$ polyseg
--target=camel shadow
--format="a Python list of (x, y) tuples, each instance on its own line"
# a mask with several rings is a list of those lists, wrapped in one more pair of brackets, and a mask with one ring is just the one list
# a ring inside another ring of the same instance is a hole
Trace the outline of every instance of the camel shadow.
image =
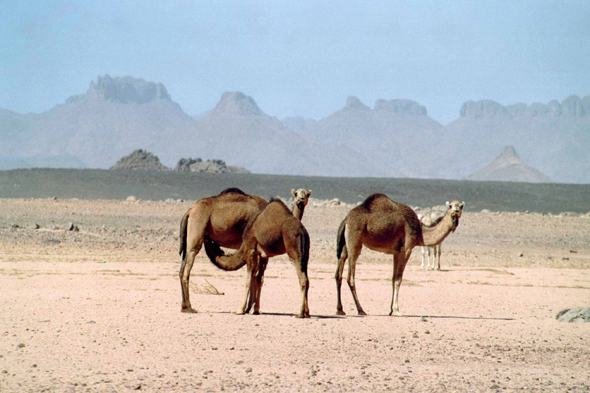
[(413, 318), (436, 319), (454, 319), (477, 320), (485, 320), (506, 321), (515, 321), (515, 318), (497, 317), (478, 317), (464, 316), (442, 315), (405, 315), (393, 317), (389, 315), (385, 315), (381, 314), (382, 315), (372, 315), (376, 317), (399, 318)]
[[(453, 319), (476, 320), (503, 321), (515, 321), (515, 318), (497, 317), (475, 317), (465, 316), (443, 315), (413, 315), (391, 316), (387, 314), (367, 315), (315, 315), (311, 314), (310, 319), (342, 319), (359, 318), (382, 317), (394, 319), (399, 318), (414, 318), (435, 319)], [(230, 311), (220, 311), (218, 312), (209, 312), (212, 314), (232, 314), (238, 316), (263, 317), (265, 316), (284, 317), (296, 317), (296, 314), (292, 313), (270, 312), (262, 312), (257, 315), (251, 313), (240, 315)]]

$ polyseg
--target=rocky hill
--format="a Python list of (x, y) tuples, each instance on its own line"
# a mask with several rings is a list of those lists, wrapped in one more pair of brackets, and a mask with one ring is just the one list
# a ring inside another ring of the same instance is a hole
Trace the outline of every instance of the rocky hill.
[(170, 169), (162, 164), (157, 156), (149, 152), (140, 149), (133, 152), (129, 155), (122, 158), (112, 167), (109, 169), (114, 170), (133, 170), (156, 171), (169, 171)]
[(466, 180), (489, 181), (505, 181), (520, 182), (543, 183), (553, 182), (548, 176), (535, 169), (528, 166), (520, 159), (513, 146), (506, 146), (501, 153), (492, 163), (480, 170), (466, 177)]

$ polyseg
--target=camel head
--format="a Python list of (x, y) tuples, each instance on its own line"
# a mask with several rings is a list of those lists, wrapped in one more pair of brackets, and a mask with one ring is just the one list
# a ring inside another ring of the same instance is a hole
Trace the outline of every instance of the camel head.
[(456, 200), (452, 200), (451, 202), (446, 201), (446, 205), (448, 209), (447, 215), (448, 214), (450, 214), (450, 216), (453, 222), (453, 227), (452, 231), (454, 232), (459, 223), (459, 218), (461, 217), (463, 208), (465, 206), (465, 202), (460, 201)]
[(301, 188), (297, 190), (293, 189), (292, 188), (292, 193), (295, 199), (294, 204), (300, 207), (304, 207), (307, 205), (309, 198), (312, 194), (312, 190), (307, 191), (307, 190)]

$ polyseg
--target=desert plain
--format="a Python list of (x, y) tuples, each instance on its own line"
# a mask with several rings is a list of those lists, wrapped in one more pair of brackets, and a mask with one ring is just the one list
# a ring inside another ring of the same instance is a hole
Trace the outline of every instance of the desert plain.
[(557, 322), (556, 315), (561, 309), (590, 306), (590, 216), (586, 214), (549, 214), (470, 211), (468, 201), (458, 229), (442, 243), (441, 271), (420, 270), (421, 250), (415, 249), (406, 269), (400, 293), (400, 309), (404, 317), (388, 317), (392, 293), (392, 257), (364, 249), (356, 271), (357, 291), (367, 316), (358, 316), (346, 282), (342, 288), (345, 316), (336, 316), (335, 255), (337, 226), (352, 206), (316, 200), (312, 197), (302, 221), (311, 236), (309, 304), (311, 319), (295, 319), (300, 303), (299, 287), (294, 269), (286, 257), (275, 257), (269, 261), (262, 293), (261, 315), (235, 315), (244, 296), (245, 269), (230, 273), (216, 269), (201, 252), (191, 274), (191, 301), (198, 314), (180, 313), (181, 293), (178, 275), (180, 263), (178, 234), (180, 219), (193, 201), (38, 199), (1, 199), (0, 207), (0, 392), (124, 392), (128, 391), (203, 392), (343, 392), (428, 391), (432, 392), (543, 391), (590, 391), (590, 324)]

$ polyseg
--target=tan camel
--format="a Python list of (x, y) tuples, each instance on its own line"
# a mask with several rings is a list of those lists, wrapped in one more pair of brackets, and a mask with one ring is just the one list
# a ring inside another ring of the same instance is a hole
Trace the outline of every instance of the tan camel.
[(300, 220), (302, 219), (306, 205), (308, 204), (309, 198), (312, 194), (312, 190), (307, 191), (307, 190), (301, 188), (297, 190), (292, 189), (292, 193), (294, 197), (293, 209), (292, 214)]
[(182, 219), (180, 227), (180, 253), (182, 260), (179, 276), (182, 290), (182, 299), (181, 312), (196, 312), (191, 306), (189, 294), (189, 284), (190, 274), (196, 256), (204, 244), (213, 243), (217, 248), (221, 246), (238, 250), (242, 243), (243, 230), (252, 216), (266, 206), (267, 201), (260, 197), (247, 194), (236, 188), (228, 188), (218, 195), (197, 200), (185, 214)]
[(372, 194), (362, 204), (352, 209), (347, 215), (338, 229), (337, 242), (337, 249), (338, 265), (335, 276), (337, 289), (337, 315), (345, 315), (341, 301), (341, 287), (343, 270), (347, 259), (349, 257), (348, 283), (359, 315), (366, 315), (359, 302), (355, 286), (355, 274), (356, 262), (364, 245), (373, 250), (393, 255), (394, 264), (392, 281), (393, 287), (393, 294), (389, 315), (400, 315), (398, 303), (398, 296), (404, 270), (413, 248), (417, 246), (433, 246), (442, 242), (458, 226), (464, 203), (455, 200), (446, 204), (449, 208), (443, 218), (436, 226), (430, 228), (422, 226), (416, 214), (410, 207), (393, 201), (383, 194)]
[[(292, 189), (292, 193), (294, 197), (292, 214), (300, 220), (302, 219), (306, 205), (307, 205), (312, 192), (301, 188), (297, 190)], [(223, 265), (223, 259), (217, 260), (217, 257), (226, 255), (220, 247), (214, 240), (205, 241), (205, 246), (206, 252), (211, 262), (220, 269), (227, 270), (237, 270), (243, 266), (229, 268)], [(245, 313), (249, 312), (253, 304), (255, 296), (250, 296), (248, 293), (249, 302)], [(261, 257), (260, 258), (264, 260), (260, 263), (265, 267), (268, 260)], [(253, 288), (258, 288), (254, 282)], [(234, 249), (240, 248), (238, 246)]]
[[(421, 246), (422, 261), (421, 265), (421, 269), (435, 270), (435, 263), (436, 265), (436, 270), (440, 270), (440, 262), (441, 250), (442, 242), (437, 245), (433, 246)], [(424, 214), (418, 214), (418, 217), (422, 223), (426, 227), (431, 227), (437, 224), (444, 217), (444, 213), (439, 211), (434, 211)], [(432, 257), (432, 265), (431, 262), (431, 255)]]
[[(268, 258), (285, 254), (289, 256), (297, 271), (302, 294), (302, 306), (298, 318), (309, 318), (308, 295), (309, 282), (307, 272), (310, 242), (308, 233), (299, 219), (293, 215), (282, 201), (273, 198), (264, 209), (252, 217), (244, 231), (242, 246), (236, 253), (227, 256), (216, 253), (209, 256), (215, 260), (215, 264), (228, 270), (236, 270), (246, 264), (248, 272), (246, 284), (246, 292), (243, 305), (237, 313), (242, 314), (249, 312), (251, 307), (254, 306), (253, 314), (260, 314), (260, 297), (264, 274), (268, 262)], [(209, 249), (206, 245), (205, 249), (209, 253)]]

